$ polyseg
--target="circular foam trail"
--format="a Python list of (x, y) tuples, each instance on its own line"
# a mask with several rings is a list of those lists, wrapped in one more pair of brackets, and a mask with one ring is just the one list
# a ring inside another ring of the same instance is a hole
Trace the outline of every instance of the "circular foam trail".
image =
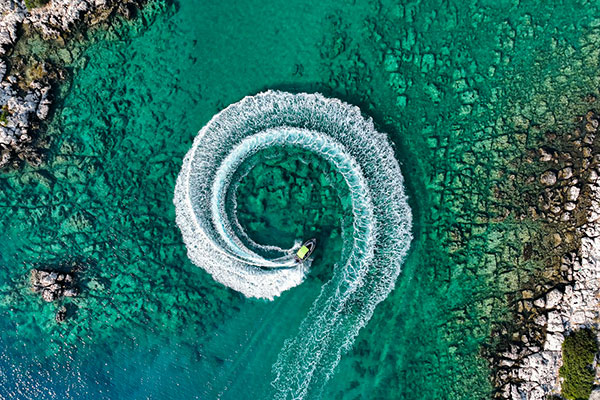
[(343, 351), (350, 347), (359, 330), (369, 320), (376, 305), (386, 297), (392, 289), (410, 245), (412, 217), (404, 190), (402, 174), (387, 137), (376, 130), (371, 119), (365, 118), (357, 107), (317, 94), (294, 94), (276, 91), (269, 91), (253, 96), (249, 96), (218, 113), (203, 127), (186, 156), (175, 188), (176, 219), (192, 262), (212, 275), (217, 281), (250, 297), (271, 299), (304, 281), (308, 266), (292, 261), (295, 248), (285, 249), (254, 243), (243, 234), (235, 213), (228, 212), (228, 192), (239, 182), (231, 182), (243, 162), (260, 151), (275, 146), (294, 146), (317, 155), (328, 161), (344, 179), (349, 191), (354, 222), (349, 257), (334, 267), (332, 279), (324, 285), (319, 296), (301, 326), (298, 337), (287, 341), (274, 367), (275, 379), (273, 383), (278, 398), (302, 398), (311, 392), (318, 393), (333, 371)]

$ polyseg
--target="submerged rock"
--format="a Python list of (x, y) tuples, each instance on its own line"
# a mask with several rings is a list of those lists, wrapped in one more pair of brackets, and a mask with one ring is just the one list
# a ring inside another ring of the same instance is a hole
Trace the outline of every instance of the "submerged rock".
[(57, 312), (55, 318), (56, 322), (60, 323), (65, 321), (67, 316), (67, 308), (64, 306), (62, 306)]
[(63, 291), (63, 296), (68, 297), (75, 297), (79, 294), (77, 289), (75, 288), (68, 288)]

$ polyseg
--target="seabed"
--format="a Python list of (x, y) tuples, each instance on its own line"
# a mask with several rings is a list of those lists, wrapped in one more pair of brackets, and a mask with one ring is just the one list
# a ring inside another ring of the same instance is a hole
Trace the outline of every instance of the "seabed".
[[(598, 5), (533, 1), (476, 3), (427, 1), (404, 4), (389, 1), (319, 2), (312, 4), (275, 0), (254, 4), (229, 0), (215, 2), (155, 0), (135, 18), (72, 40), (69, 58), (53, 44), (30, 48), (39, 57), (50, 57), (72, 71), (72, 80), (57, 89), (57, 104), (45, 132), (47, 162), (39, 166), (0, 173), (0, 398), (12, 399), (47, 398), (266, 399), (276, 396), (277, 360), (288, 339), (295, 337), (324, 285), (330, 280), (336, 259), (346, 256), (342, 226), (351, 224), (340, 177), (324, 161), (288, 150), (267, 156), (263, 168), (250, 170), (237, 188), (239, 221), (253, 240), (288, 246), (298, 238), (317, 236), (320, 243), (305, 281), (271, 301), (248, 298), (221, 284), (190, 261), (176, 219), (173, 195), (183, 160), (198, 131), (218, 112), (245, 97), (271, 89), (295, 93), (319, 93), (359, 107), (392, 142), (413, 214), (413, 242), (393, 292), (378, 305), (351, 348), (345, 348), (335, 372), (316, 382), (305, 398), (344, 399), (487, 399), (497, 395), (489, 358), (504, 351), (528, 322), (518, 305), (570, 280), (566, 269), (561, 271), (563, 255), (579, 251), (582, 237), (571, 225), (584, 215), (590, 200), (579, 174), (548, 187), (539, 179), (548, 170), (561, 171), (566, 165), (562, 153), (582, 154), (574, 142), (586, 136), (587, 111), (598, 109), (600, 81), (600, 10)], [(80, 295), (48, 303), (30, 289), (31, 268), (76, 269)], [(568, 221), (550, 216), (538, 196), (572, 186), (580, 187), (582, 197)], [(557, 151), (556, 165), (540, 163), (540, 148)], [(68, 311), (66, 321), (57, 324), (56, 314), (63, 305)], [(595, 139), (588, 146), (592, 161), (597, 147)], [(302, 208), (302, 222), (288, 218)]]

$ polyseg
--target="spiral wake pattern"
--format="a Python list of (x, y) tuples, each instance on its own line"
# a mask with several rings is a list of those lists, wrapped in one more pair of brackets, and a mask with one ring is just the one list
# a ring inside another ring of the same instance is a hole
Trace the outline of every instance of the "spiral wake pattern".
[(249, 96), (218, 113), (199, 133), (184, 160), (175, 191), (176, 218), (191, 261), (211, 274), (217, 281), (250, 297), (272, 299), (303, 281), (308, 271), (308, 264), (296, 264), (292, 258), (298, 244), (290, 249), (255, 243), (244, 233), (229, 199), (242, 174), (235, 174), (244, 162), (262, 150), (279, 146), (292, 146), (317, 155), (328, 161), (343, 178), (348, 187), (353, 219), (352, 231), (344, 245), (350, 249), (349, 255), (334, 266), (332, 278), (326, 283), (301, 326), (298, 336), (287, 340), (273, 368), (275, 397), (298, 399), (318, 395), (333, 372), (343, 352), (350, 348), (358, 332), (369, 320), (376, 305), (386, 297), (393, 288), (411, 241), (412, 216), (404, 190), (402, 174), (387, 137), (375, 129), (372, 120), (364, 118), (358, 108), (318, 94), (293, 94), (276, 91), (269, 91), (253, 96)]

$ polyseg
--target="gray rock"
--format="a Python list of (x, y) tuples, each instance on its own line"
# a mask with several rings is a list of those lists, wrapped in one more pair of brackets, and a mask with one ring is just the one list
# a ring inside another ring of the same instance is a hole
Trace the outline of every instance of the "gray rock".
[(557, 306), (560, 302), (562, 299), (562, 294), (559, 290), (555, 289), (551, 291), (546, 295), (546, 307), (549, 308), (553, 308)]
[(58, 277), (58, 275), (56, 272), (52, 272), (40, 271), (40, 284), (43, 286), (49, 286), (53, 285), (56, 281)]
[(34, 292), (41, 293), (44, 301), (50, 302), (64, 296), (69, 297), (74, 297), (80, 293), (75, 286), (75, 280), (73, 274), (69, 273), (60, 273), (56, 271), (48, 271), (33, 269), (30, 274), (31, 287)]
[(537, 325), (544, 326), (547, 324), (547, 319), (545, 315), (541, 314), (542, 315), (538, 315), (534, 320), (534, 321)]
[(56, 322), (61, 323), (65, 321), (67, 316), (67, 308), (64, 306), (62, 306), (57, 312), (55, 318)]
[(558, 176), (559, 179), (563, 180), (571, 178), (573, 175), (573, 171), (571, 167), (566, 167), (559, 171)]
[(57, 293), (61, 291), (62, 287), (57, 281), (53, 281), (56, 283), (54, 283), (49, 286), (47, 286), (47, 290), (48, 289), (52, 291), (57, 292)]
[(68, 297), (76, 297), (78, 294), (78, 290), (75, 288), (68, 288), (63, 291), (63, 296)]
[(538, 149), (540, 156), (539, 160), (545, 162), (551, 161), (553, 158), (554, 157), (543, 148)]
[(562, 318), (559, 313), (555, 311), (553, 312), (548, 313), (547, 331), (552, 332), (563, 332), (564, 328)]
[(544, 308), (545, 306), (545, 299), (543, 298), (539, 298), (535, 300), (533, 304), (538, 308)]
[(44, 289), (42, 292), (42, 299), (47, 302), (51, 302), (57, 299), (57, 294), (53, 291), (49, 289)]
[(590, 395), (589, 400), (600, 400), (600, 388), (596, 389), (594, 389)]
[(544, 172), (540, 177), (540, 181), (542, 184), (546, 186), (550, 186), (554, 185), (557, 181), (557, 177), (555, 173), (551, 170)]

